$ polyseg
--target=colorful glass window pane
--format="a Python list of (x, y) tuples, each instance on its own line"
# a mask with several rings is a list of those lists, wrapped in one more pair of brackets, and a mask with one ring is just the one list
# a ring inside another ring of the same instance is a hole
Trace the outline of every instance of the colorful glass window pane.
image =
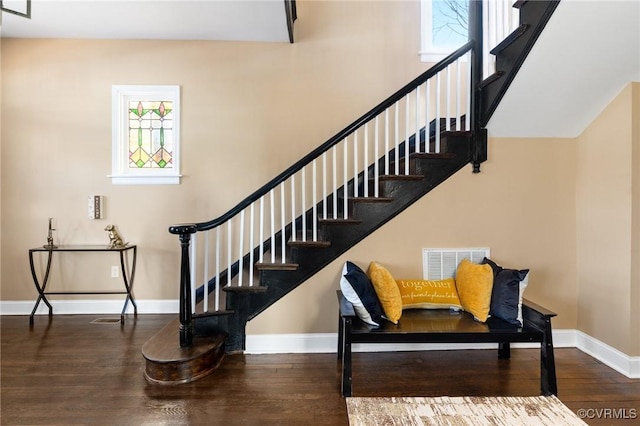
[(167, 169), (173, 167), (173, 151), (174, 147), (173, 128), (173, 101), (129, 101), (128, 105), (129, 125), (128, 137), (129, 157), (129, 168), (135, 169), (144, 168), (156, 168)]

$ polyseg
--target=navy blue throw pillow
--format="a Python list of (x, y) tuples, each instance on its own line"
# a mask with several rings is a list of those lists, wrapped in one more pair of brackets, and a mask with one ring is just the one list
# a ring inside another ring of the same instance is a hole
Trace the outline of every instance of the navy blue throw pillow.
[(494, 274), (494, 279), (490, 307), (490, 316), (499, 318), (511, 324), (521, 326), (521, 322), (519, 319), (520, 287), (520, 282), (525, 279), (529, 271), (528, 269), (522, 270), (510, 269), (506, 269), (500, 266), (488, 258), (484, 258), (482, 262), (488, 264), (492, 267)]
[(340, 282), (340, 287), (344, 297), (353, 305), (357, 316), (364, 322), (375, 327), (379, 326), (382, 316), (382, 309), (381, 305), (370, 280), (364, 271), (352, 262), (348, 261), (344, 265)]

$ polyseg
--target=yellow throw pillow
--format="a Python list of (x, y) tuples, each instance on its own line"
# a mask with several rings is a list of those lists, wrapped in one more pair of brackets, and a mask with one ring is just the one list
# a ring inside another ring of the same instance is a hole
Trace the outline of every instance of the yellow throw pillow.
[(402, 305), (402, 309), (447, 309), (462, 310), (461, 304), (456, 287), (455, 280), (452, 278), (441, 280), (396, 280), (401, 295)]
[(490, 306), (493, 283), (493, 272), (491, 266), (487, 264), (477, 264), (473, 263), (467, 259), (463, 259), (458, 266), (455, 279), (459, 297), (464, 310), (472, 314), (478, 321), (485, 322), (488, 317)]
[(396, 325), (402, 314), (402, 301), (399, 289), (394, 278), (388, 270), (380, 264), (376, 262), (371, 262), (367, 274), (369, 276), (384, 312), (384, 317)]

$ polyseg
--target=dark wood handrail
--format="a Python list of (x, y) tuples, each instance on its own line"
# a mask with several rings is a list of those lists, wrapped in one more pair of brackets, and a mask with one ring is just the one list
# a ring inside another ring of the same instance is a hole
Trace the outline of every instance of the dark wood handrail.
[(285, 11), (287, 24), (287, 29), (290, 43), (294, 43), (294, 39), (293, 26), (297, 18), (297, 13), (296, 0), (284, 0)]
[[(180, 347), (187, 347), (192, 344), (193, 336), (193, 319), (190, 296), (191, 286), (189, 250), (191, 234), (215, 228), (229, 220), (320, 156), (365, 124), (371, 121), (417, 87), (436, 75), (471, 50), (470, 58), (473, 77), (469, 88), (472, 100), (478, 97), (479, 87), (477, 80), (477, 74), (482, 68), (477, 53), (482, 51), (481, 21), (482, 17), (481, 0), (471, 0), (470, 5), (470, 16), (469, 41), (437, 64), (410, 82), (307, 155), (246, 198), (226, 213), (211, 221), (199, 223), (174, 225), (169, 228), (169, 233), (179, 235), (181, 246), (180, 297)], [(475, 99), (471, 116), (471, 128), (476, 130), (477, 112), (477, 99)]]
[[(224, 223), (265, 195), (271, 190), (327, 151), (363, 125), (368, 122), (398, 101), (417, 87), (446, 68), (465, 54), (474, 48), (474, 41), (469, 41), (454, 52), (416, 78), (349, 125), (341, 131), (260, 188), (247, 197), (226, 213), (219, 217), (210, 221), (195, 224), (198, 232), (212, 229)], [(169, 232), (177, 234), (171, 227)]]

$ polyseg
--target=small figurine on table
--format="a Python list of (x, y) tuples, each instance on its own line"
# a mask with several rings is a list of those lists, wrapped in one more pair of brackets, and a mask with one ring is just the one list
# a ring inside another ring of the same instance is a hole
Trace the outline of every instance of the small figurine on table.
[(115, 225), (107, 225), (104, 230), (108, 232), (109, 242), (107, 249), (118, 249), (126, 247), (128, 244), (128, 242), (124, 242), (124, 239), (123, 239)]
[(54, 249), (58, 246), (54, 244), (53, 237), (53, 233), (56, 229), (52, 227), (52, 222), (53, 218), (49, 218), (48, 221), (48, 229), (47, 244), (42, 246), (46, 249)]

